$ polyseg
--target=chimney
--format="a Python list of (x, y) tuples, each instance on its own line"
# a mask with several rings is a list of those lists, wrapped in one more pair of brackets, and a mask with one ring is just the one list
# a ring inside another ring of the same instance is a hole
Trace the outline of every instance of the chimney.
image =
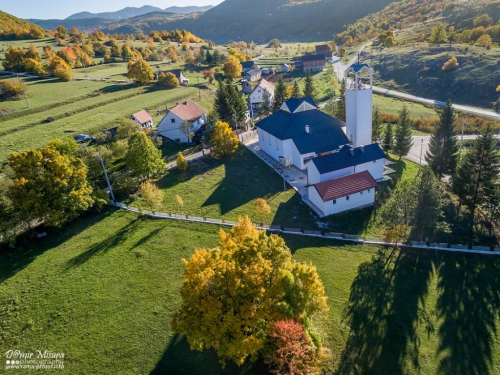
[(182, 105), (188, 105), (188, 102), (186, 101), (182, 103), (184, 104)]
[(351, 147), (349, 150), (350, 154), (353, 155), (354, 155), (354, 149)]
[(179, 103), (176, 103), (176, 106), (179, 106)]
[(359, 150), (360, 148), (361, 153), (364, 153), (364, 145), (360, 145)]
[(305, 125), (305, 131), (308, 135), (310, 131), (309, 126), (310, 125)]

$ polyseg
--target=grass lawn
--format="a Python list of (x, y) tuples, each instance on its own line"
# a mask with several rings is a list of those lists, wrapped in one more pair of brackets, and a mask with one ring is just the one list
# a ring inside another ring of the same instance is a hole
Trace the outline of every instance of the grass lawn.
[(411, 116), (413, 119), (424, 118), (429, 118), (439, 116), (434, 108), (430, 108), (421, 104), (383, 95), (373, 94), (373, 105), (379, 108), (379, 113), (383, 113), (398, 114), (401, 110), (405, 104)]
[[(34, 352), (38, 349), (64, 353), (65, 374), (264, 374), (263, 368), (258, 365), (237, 367), (231, 364), (222, 369), (212, 351), (191, 351), (184, 338), (170, 330), (170, 316), (180, 305), (179, 291), (183, 269), (180, 258), (189, 258), (195, 248), (216, 246), (218, 238), (216, 226), (142, 218), (132, 213), (110, 209), (101, 214), (81, 218), (59, 233), (49, 232), (49, 236), (34, 243), (25, 243), (15, 250), (0, 253), (0, 352), (15, 349)], [(500, 296), (498, 288), (500, 262), (494, 258), (460, 254), (437, 254), (433, 252), (394, 252), (375, 247), (285, 235), (285, 240), (297, 260), (310, 262), (316, 266), (328, 296), (329, 312), (321, 328), (325, 346), (331, 350), (327, 373), (350, 374), (424, 374), (498, 374), (500, 370), (500, 342), (496, 334), (499, 327)]]

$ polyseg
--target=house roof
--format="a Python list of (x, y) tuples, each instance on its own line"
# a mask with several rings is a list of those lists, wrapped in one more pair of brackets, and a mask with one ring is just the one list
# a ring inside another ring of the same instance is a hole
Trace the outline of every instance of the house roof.
[(138, 121), (142, 124), (153, 120), (151, 115), (145, 110), (141, 110), (141, 111), (134, 113), (132, 116)]
[(191, 122), (196, 120), (208, 112), (193, 101), (189, 100), (170, 109), (170, 111), (185, 121), (189, 121)]
[(318, 170), (320, 174), (322, 174), (346, 168), (381, 159), (386, 158), (385, 154), (377, 143), (372, 143), (374, 144), (367, 145), (362, 148), (360, 147), (351, 149), (349, 146), (344, 146), (337, 152), (323, 156), (318, 157), (311, 159)]
[(349, 68), (356, 72), (356, 73), (360, 71), (364, 68), (372, 69), (371, 68), (368, 64), (354, 64), (349, 67)]
[(273, 84), (264, 79), (261, 79), (261, 80), (257, 86), (256, 86), (252, 92), (256, 90), (259, 86), (263, 89), (267, 91), (270, 96), (274, 96), (275, 88)]
[(341, 177), (340, 177), (313, 185), (324, 202), (358, 193), (369, 189), (376, 188), (378, 185), (371, 175), (368, 171), (363, 171), (357, 173)]
[(314, 54), (312, 55), (304, 55), (302, 59), (303, 63), (305, 61), (312, 61), (325, 60), (326, 58), (325, 54)]
[[(293, 110), (289, 112), (283, 109), (257, 123), (256, 126), (281, 140), (292, 139), (301, 154), (305, 154), (313, 152), (320, 153), (338, 149), (342, 145), (348, 144), (349, 141), (342, 129), (344, 123), (317, 109), (316, 103), (309, 97), (299, 99), (291, 98), (284, 103), (289, 109), (297, 109), (304, 101), (310, 109), (310, 105), (316, 107), (312, 109), (298, 111), (294, 112)], [(305, 130), (305, 125), (309, 125), (309, 134)]]
[(245, 73), (245, 75), (249, 75), (251, 76), (256, 75), (261, 73), (261, 69), (257, 68), (253, 69)]
[(316, 51), (326, 52), (330, 51), (330, 49), (329, 45), (325, 44), (321, 45), (316, 45), (316, 48), (315, 46)]
[(248, 61), (239, 63), (241, 64), (243, 68), (252, 68), (254, 65), (254, 61), (252, 60)]
[(172, 69), (174, 70), (169, 70), (161, 72), (157, 72), (153, 73), (157, 76), (161, 73), (170, 73), (174, 74), (179, 81), (180, 84), (181, 82), (181, 80), (189, 80), (184, 77), (181, 69)]

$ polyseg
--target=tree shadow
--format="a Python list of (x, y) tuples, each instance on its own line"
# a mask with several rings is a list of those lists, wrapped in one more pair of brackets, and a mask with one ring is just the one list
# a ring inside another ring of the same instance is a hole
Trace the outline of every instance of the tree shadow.
[[(82, 265), (96, 256), (104, 253), (120, 245), (127, 240), (127, 239), (137, 228), (141, 221), (141, 217), (139, 215), (124, 227), (117, 231), (112, 235), (97, 243), (92, 245), (85, 251), (69, 260), (66, 265), (65, 270), (67, 271), (71, 269)], [(134, 247), (138, 246), (142, 240), (139, 241)]]
[(434, 329), (425, 306), (424, 300), (433, 270), (432, 261), (428, 256), (408, 251), (381, 251), (370, 260), (360, 265), (358, 269), (358, 273), (352, 285), (349, 299), (346, 309), (346, 321), (350, 328), (349, 336), (341, 358), (341, 362), (338, 370), (338, 374), (385, 374), (396, 375), (406, 373), (407, 358), (411, 358), (411, 366), (418, 370), (420, 366), (419, 358), (420, 339), (416, 331), (420, 324), (425, 325), (428, 335), (433, 333)]
[(447, 255), (442, 257), (438, 270), (439, 275), (438, 286), (440, 293), (437, 303), (438, 316), (443, 320), (439, 330), (440, 341), (437, 355), (440, 359), (439, 374), (474, 375), (493, 374), (491, 366), (492, 362), (493, 348), (497, 329), (496, 325), (500, 316), (500, 291), (499, 287), (500, 279), (500, 261), (489, 257), (472, 255), (460, 256)]
[(118, 209), (110, 208), (98, 214), (92, 215), (85, 215), (75, 220), (66, 227), (62, 229), (49, 228), (47, 229), (37, 229), (37, 232), (47, 231), (48, 236), (41, 239), (33, 239), (32, 233), (27, 234), (19, 239), (15, 249), (5, 249), (5, 251), (0, 251), (0, 284), (12, 277), (32, 263), (36, 258), (51, 249), (59, 246), (79, 233), (84, 231), (113, 213)]
[(172, 374), (179, 375), (234, 375), (264, 375), (269, 373), (263, 363), (258, 361), (254, 363), (246, 363), (240, 367), (228, 360), (224, 369), (218, 359), (215, 350), (207, 350), (201, 351), (191, 350), (185, 336), (180, 334), (174, 334), (161, 358), (155, 367), (149, 374), (154, 375)]

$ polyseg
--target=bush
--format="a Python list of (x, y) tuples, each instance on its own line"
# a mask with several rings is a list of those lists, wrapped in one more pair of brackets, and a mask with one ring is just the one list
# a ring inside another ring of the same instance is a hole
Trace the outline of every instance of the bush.
[(459, 64), (455, 56), (453, 56), (453, 57), (443, 64), (442, 69), (444, 71), (452, 70), (457, 68), (459, 65)]
[(435, 124), (439, 121), (439, 117), (434, 117), (430, 118), (419, 118), (414, 120), (413, 123), (413, 128), (416, 130), (421, 131), (427, 133), (431, 133), (433, 132), (435, 128)]
[(395, 114), (384, 113), (380, 115), (382, 123), (387, 123), (396, 124), (399, 120), (399, 115)]
[(23, 89), (26, 90), (26, 86), (25, 84), (21, 84), (9, 81), (3, 81), (1, 82), (0, 83), (0, 98), (4, 100), (7, 99), (21, 98), (23, 94)]

